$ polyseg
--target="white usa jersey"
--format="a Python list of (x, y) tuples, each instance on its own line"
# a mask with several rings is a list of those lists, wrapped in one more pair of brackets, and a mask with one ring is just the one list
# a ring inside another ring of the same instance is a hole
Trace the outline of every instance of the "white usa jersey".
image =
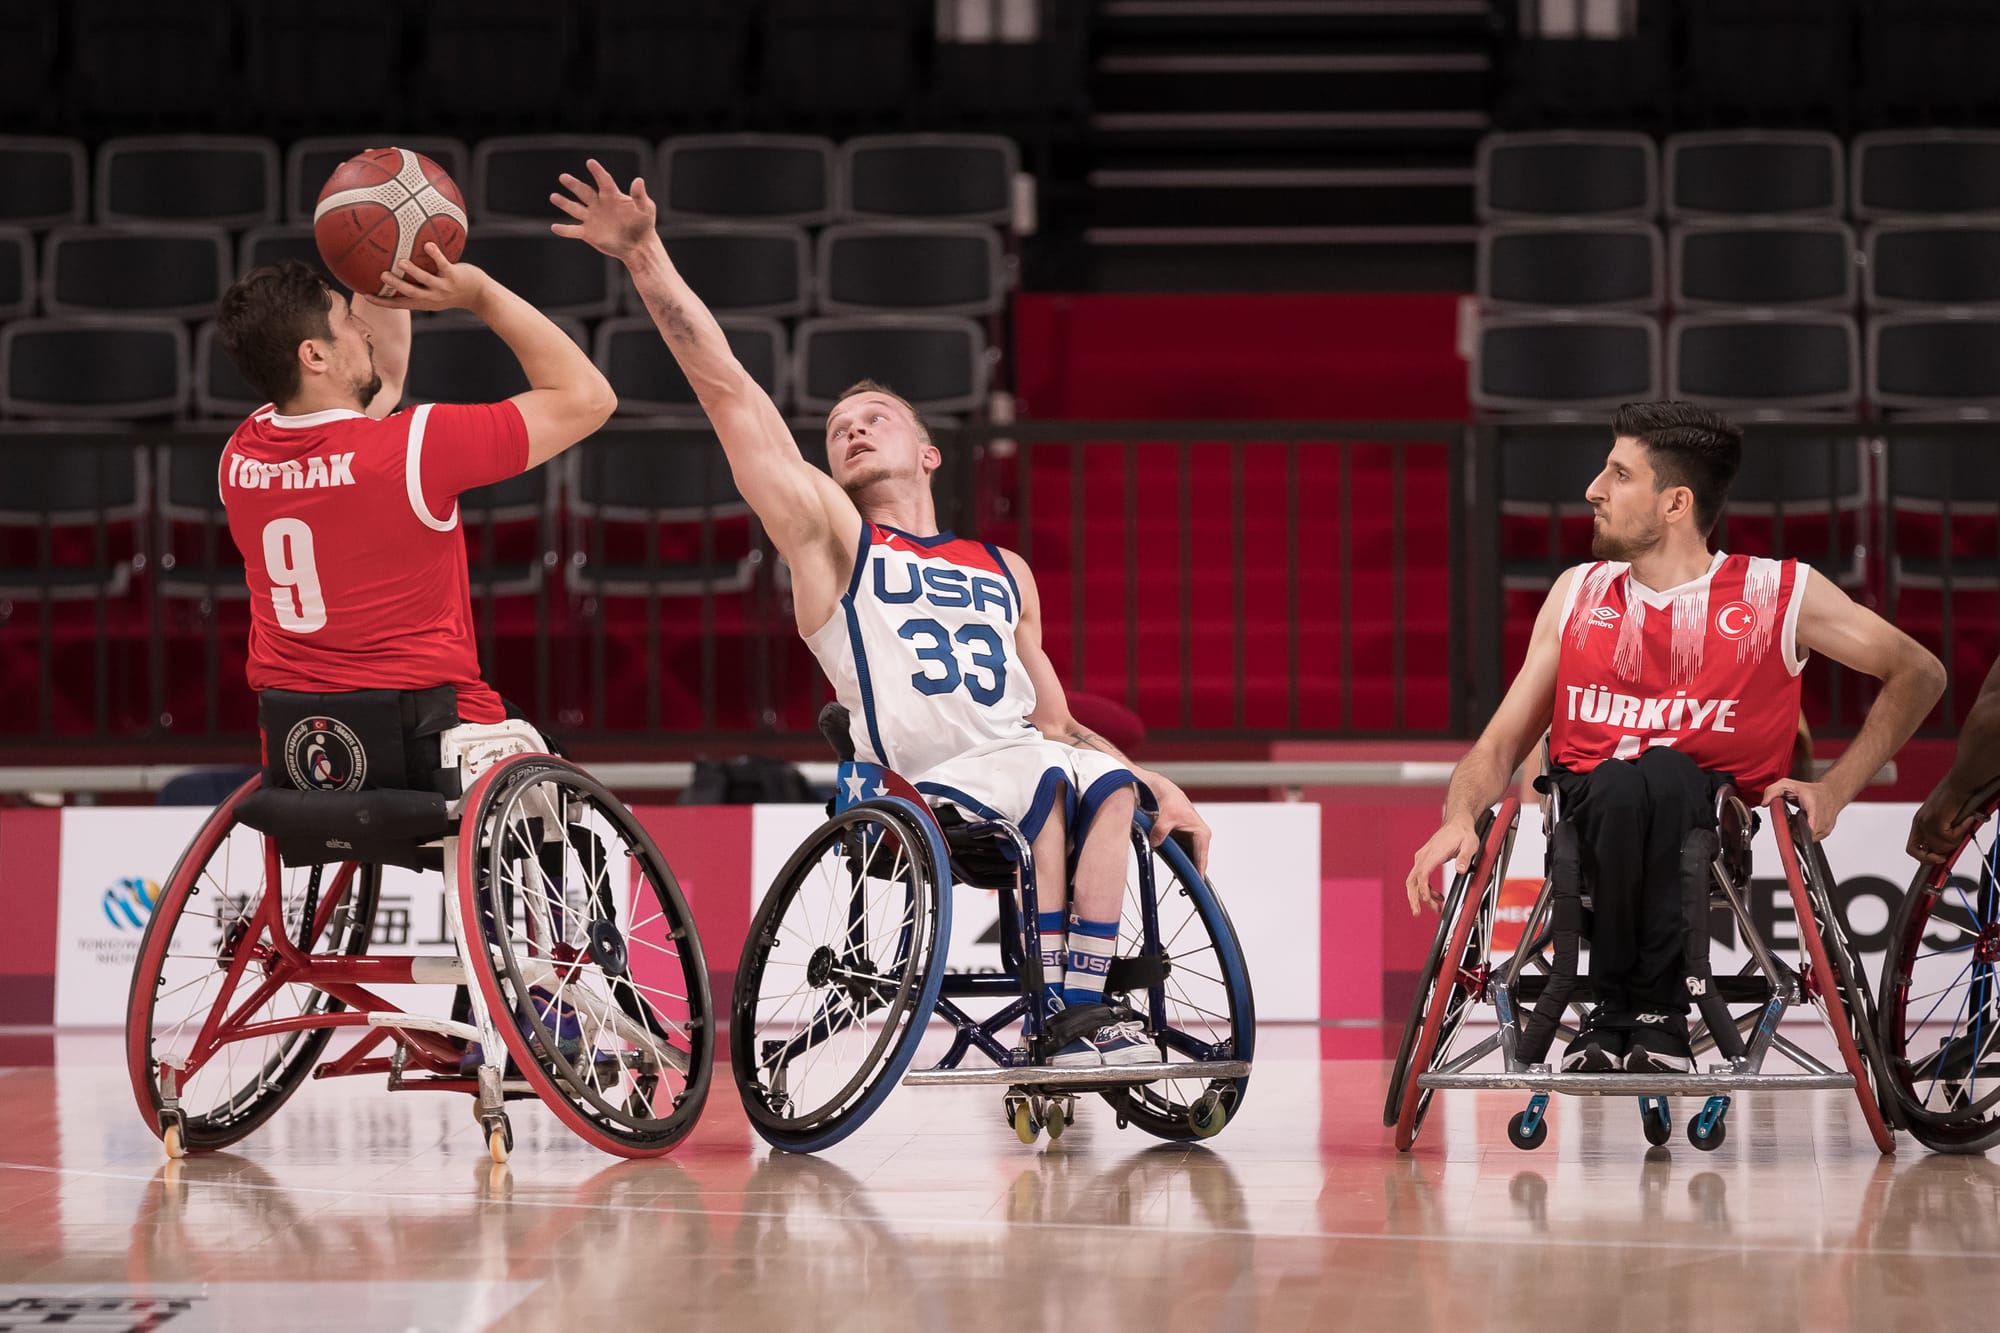
[(1021, 606), (1018, 584), (994, 545), (945, 534), (923, 538), (864, 521), (850, 586), (832, 617), (806, 640), (850, 715), (857, 756), (913, 777), (978, 746), (1037, 735), (1028, 718), (1035, 705), (1035, 692), (1017, 652), (1015, 637)]

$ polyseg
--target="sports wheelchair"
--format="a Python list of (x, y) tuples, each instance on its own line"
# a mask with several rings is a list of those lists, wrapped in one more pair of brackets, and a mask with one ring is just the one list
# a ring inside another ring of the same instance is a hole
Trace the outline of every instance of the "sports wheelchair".
[[(1400, 1151), (1413, 1148), (1434, 1093), (1446, 1089), (1519, 1089), (1530, 1093), (1529, 1105), (1510, 1120), (1507, 1134), (1516, 1147), (1533, 1150), (1547, 1139), (1549, 1094), (1636, 1096), (1647, 1142), (1663, 1146), (1674, 1134), (1669, 1096), (1704, 1097), (1686, 1132), (1694, 1148), (1712, 1152), (1725, 1142), (1730, 1101), (1736, 1092), (1852, 1089), (1878, 1150), (1893, 1152), (1893, 1134), (1879, 1088), (1884, 1067), (1867, 979), (1832, 903), (1833, 877), (1802, 813), (1786, 804), (1778, 815), (1777, 844), (1798, 926), (1801, 957), (1797, 967), (1774, 955), (1753, 923), (1747, 902), (1756, 816), (1728, 785), (1715, 796), (1716, 828), (1689, 834), (1682, 855), (1684, 965), (1699, 1016), (1689, 1032), (1697, 1060), (1711, 1050), (1719, 1060), (1687, 1074), (1559, 1072), (1543, 1059), (1529, 1064), (1520, 1051), (1577, 1035), (1565, 1016), (1580, 1018), (1592, 997), (1590, 983), (1576, 974), (1584, 904), (1578, 829), (1559, 818), (1560, 793), (1543, 777), (1547, 838), (1543, 884), (1513, 953), (1495, 958), (1494, 925), (1520, 808), (1513, 795), (1479, 820), (1480, 851), (1454, 877), (1401, 1041), (1383, 1112)], [(1779, 1033), (1784, 1011), (1810, 1000), (1833, 1033), (1842, 1068), (1834, 1069)], [(1709, 972), (1708, 916), (1716, 903), (1728, 909), (1752, 957), (1740, 974), (1717, 978)], [(1492, 1006), (1495, 1028), (1460, 1050), (1474, 1005)], [(1792, 1068), (1766, 1073), (1765, 1061), (1775, 1050)], [(1473, 1068), (1495, 1052), (1502, 1058), (1498, 1071)]]
[[(265, 768), (216, 807), (177, 862), (154, 907), (132, 981), (126, 1023), (127, 1063), (138, 1106), (173, 1156), (231, 1146), (267, 1121), (307, 1078), (385, 1074), (389, 1089), (470, 1092), (493, 1161), (505, 1163), (514, 1142), (504, 1102), (536, 1096), (587, 1143), (622, 1157), (654, 1157), (672, 1150), (695, 1125), (710, 1086), (714, 1041), (707, 971), (690, 910), (664, 858), (632, 813), (585, 771), (541, 749), (542, 737), (520, 722), (511, 737), (462, 738), (451, 690), (261, 695), (259, 712), (270, 755)], [(386, 866), (442, 871), (454, 955), (370, 955)], [(375, 988), (417, 984), (457, 988), (451, 1018), (406, 1013)], [(337, 1058), (319, 1062), (336, 1029), (359, 1035)]]
[[(1239, 945), (1223, 906), (1177, 842), (1151, 847), (1145, 811), (1136, 820), (1117, 950), (1105, 987), (1107, 1001), (1137, 1013), (1161, 1049), (1157, 1063), (1076, 1069), (1047, 1067), (1044, 1057), (1072, 1038), (1044, 1015), (1035, 866), (1027, 838), (1006, 820), (962, 821), (950, 807), (933, 808), (912, 785), (884, 767), (855, 760), (845, 709), (829, 704), (819, 722), (841, 761), (831, 816), (786, 862), (752, 920), (735, 981), (729, 1051), (740, 1096), (756, 1132), (780, 1150), (811, 1153), (842, 1141), (872, 1115), (899, 1081), (914, 1086), (977, 1084), (1003, 1087), (1004, 1116), (1022, 1143), (1058, 1138), (1075, 1117), (1078, 1092), (1097, 1091), (1111, 1106), (1121, 1129), (1130, 1123), (1168, 1141), (1211, 1137), (1240, 1111), (1246, 1092), (1255, 1038), (1254, 999)], [(999, 970), (946, 972), (954, 883), (998, 893)], [(905, 1074), (934, 1015), (952, 1026), (952, 1043), (933, 1067)], [(989, 1017), (975, 1019), (958, 1001), (984, 998), (1000, 1004)], [(960, 1068), (976, 1048), (992, 1067)]]
[(1941, 864), (1923, 866), (1892, 917), (1879, 996), (1879, 1042), (1899, 1124), (1927, 1147), (1943, 1153), (1983, 1153), (2000, 1142), (2000, 985), (2000, 839), (1996, 839), (1994, 816), (2000, 805), (2000, 783), (1970, 801), (1960, 818), (1976, 820), (1961, 843)]

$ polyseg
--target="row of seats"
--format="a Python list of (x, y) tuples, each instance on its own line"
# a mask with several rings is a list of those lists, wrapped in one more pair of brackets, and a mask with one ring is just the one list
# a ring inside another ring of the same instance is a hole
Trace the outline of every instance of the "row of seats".
[(1889, 220), (1870, 225), (1858, 236), (1852, 224), (1834, 219), (1770, 219), (1747, 222), (1702, 220), (1674, 226), (1665, 236), (1653, 222), (1577, 220), (1546, 224), (1483, 227), (1478, 244), (1477, 292), (1485, 309), (1525, 308), (1684, 310), (1733, 307), (1853, 309), (1858, 300), (1872, 311), (1919, 307), (1991, 308), (2000, 304), (2000, 219)]
[[(262, 398), (240, 379), (207, 323), (191, 339), (186, 325), (168, 318), (17, 319), (0, 327), (0, 414), (16, 419), (117, 421), (194, 416), (237, 421), (263, 404)], [(885, 380), (923, 410), (945, 416), (977, 412), (985, 402), (991, 363), (985, 330), (971, 319), (949, 316), (863, 316), (802, 320), (791, 333), (773, 319), (724, 315), (720, 320), (734, 352), (783, 409), (808, 414), (827, 412), (845, 387), (865, 377)], [(460, 317), (430, 316), (416, 321), (405, 401), (482, 402), (505, 398), (528, 388), (515, 359), (485, 325)], [(580, 345), (590, 346), (630, 415), (699, 417), (699, 404), (649, 318), (625, 316), (601, 321), (593, 338), (575, 320), (559, 319)]]
[(548, 200), (562, 171), (587, 179), (586, 161), (594, 157), (623, 184), (643, 175), (665, 221), (750, 221), (815, 226), (838, 220), (945, 220), (1005, 226), (1014, 220), (1019, 154), (1014, 141), (997, 135), (868, 135), (837, 145), (829, 138), (806, 135), (679, 135), (656, 144), (628, 135), (531, 135), (483, 139), (470, 149), (461, 140), (428, 136), (333, 136), (297, 140), (282, 155), (274, 140), (244, 136), (166, 135), (112, 139), (97, 149), (93, 175), (83, 143), (72, 138), (0, 136), (0, 224), (38, 229), (92, 218), (99, 223), (202, 223), (235, 229), (278, 222), (311, 223), (320, 191), (338, 164), (365, 148), (390, 142), (429, 155), (465, 188), (472, 222), (548, 222), (561, 216)]
[(1848, 147), (1831, 134), (1813, 131), (1734, 130), (1670, 135), (1662, 147), (1641, 133), (1573, 130), (1492, 134), (1483, 139), (1477, 155), (1476, 196), (1479, 218), (1487, 223), (1544, 221), (1554, 219), (1653, 219), (1662, 212), (1672, 221), (1782, 217), (1850, 217), (1867, 222), (1916, 217), (2000, 215), (2000, 130), (1940, 129), (1862, 134)]
[[(989, 226), (955, 223), (851, 223), (827, 227), (813, 240), (803, 228), (783, 225), (690, 224), (662, 230), (670, 253), (696, 292), (718, 312), (780, 316), (896, 313), (991, 315), (1003, 308), (1010, 274), (1000, 234)], [(261, 265), (294, 258), (324, 271), (309, 226), (252, 228), (235, 246), (219, 226), (92, 226), (58, 226), (37, 246), (26, 229), (0, 227), (0, 321), (42, 312), (54, 316), (139, 314), (194, 319), (210, 314), (231, 280)], [(491, 224), (475, 230), (464, 255), (548, 314), (587, 318), (644, 311), (635, 291), (613, 260), (535, 224)]]
[(1476, 407), (1491, 412), (1600, 413), (1624, 402), (1665, 397), (1693, 400), (1749, 417), (1810, 412), (1852, 415), (1864, 402), (1893, 413), (1945, 413), (1974, 420), (2000, 414), (2000, 316), (1967, 312), (1922, 312), (1878, 315), (1863, 326), (1850, 316), (1828, 312), (1766, 312), (1748, 315), (1684, 315), (1666, 323), (1640, 314), (1489, 315), (1481, 320), (1472, 365), (1472, 398)]

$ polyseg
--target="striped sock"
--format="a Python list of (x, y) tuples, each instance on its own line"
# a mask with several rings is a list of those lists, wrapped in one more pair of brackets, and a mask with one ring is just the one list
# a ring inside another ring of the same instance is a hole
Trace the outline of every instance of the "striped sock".
[(1117, 921), (1099, 922), (1072, 916), (1069, 923), (1069, 951), (1063, 989), (1064, 1007), (1102, 1003), (1104, 986), (1110, 963), (1115, 953), (1118, 925)]
[(1037, 922), (1040, 938), (1040, 953), (1042, 973), (1042, 986), (1041, 991), (1044, 1014), (1051, 1014), (1059, 1008), (1062, 996), (1064, 975), (1066, 914), (1061, 910), (1039, 912)]

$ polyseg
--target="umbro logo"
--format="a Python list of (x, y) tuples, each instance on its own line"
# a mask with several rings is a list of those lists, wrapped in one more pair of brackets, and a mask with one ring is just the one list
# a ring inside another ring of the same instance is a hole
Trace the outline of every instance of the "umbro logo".
[(1599, 626), (1608, 626), (1620, 619), (1620, 613), (1617, 609), (1607, 606), (1599, 606), (1588, 613), (1585, 625), (1585, 630)]

